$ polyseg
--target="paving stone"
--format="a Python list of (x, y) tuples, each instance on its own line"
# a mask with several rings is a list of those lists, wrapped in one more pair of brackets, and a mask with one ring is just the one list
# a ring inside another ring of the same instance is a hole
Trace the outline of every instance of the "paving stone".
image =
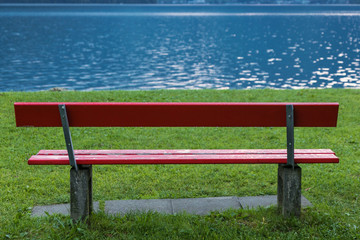
[[(212, 211), (223, 211), (230, 208), (235, 209), (241, 208), (250, 209), (260, 207), (260, 206), (265, 207), (273, 205), (277, 205), (277, 195), (264, 195), (266, 196), (242, 197), (221, 197), (199, 198), (175, 199), (158, 199), (136, 200), (119, 200), (105, 201), (105, 212), (112, 215), (129, 213), (130, 212), (142, 212), (151, 211), (169, 214), (174, 214), (183, 212), (187, 212), (191, 214), (204, 215), (208, 214)], [(32, 211), (32, 216), (46, 216), (46, 212), (49, 214), (57, 214), (70, 215), (70, 204), (56, 204), (58, 205), (38, 206), (34, 207)], [(308, 207), (313, 205), (302, 195), (301, 201), (302, 207)], [(95, 212), (99, 210), (99, 203), (94, 201), (94, 210)]]
[(277, 203), (277, 196), (275, 195), (268, 195), (264, 196), (256, 196), (244, 197), (240, 197), (238, 198), (241, 205), (243, 209), (249, 209), (256, 208), (262, 206), (262, 207), (267, 206), (276, 205)]
[[(32, 216), (35, 216), (39, 217), (48, 215), (46, 213), (46, 212), (50, 215), (55, 214), (70, 215), (70, 204), (58, 204), (54, 205), (40, 206), (35, 206), (32, 210)], [(95, 212), (99, 210), (99, 202), (94, 202), (93, 205), (93, 211), (95, 211)]]
[(143, 212), (152, 211), (164, 213), (169, 214), (173, 214), (172, 210), (171, 203), (169, 199), (148, 199), (144, 200), (119, 200), (105, 201), (105, 212), (108, 214), (113, 214), (111, 215), (120, 214), (124, 214), (130, 212)]
[[(250, 209), (254, 208), (263, 207), (274, 205), (277, 205), (277, 196), (275, 195), (266, 195), (262, 196), (256, 196), (244, 197), (240, 197), (238, 198), (242, 208), (246, 209)], [(309, 207), (313, 205), (303, 196), (301, 196), (301, 206), (304, 207)]]
[(311, 207), (313, 206), (310, 201), (303, 196), (301, 196), (301, 206), (302, 208)]
[(209, 214), (212, 211), (223, 211), (230, 208), (237, 209), (241, 207), (237, 198), (238, 197), (213, 197), (209, 198), (199, 198), (177, 199), (172, 199), (173, 212), (176, 213), (187, 212), (192, 214), (203, 215)]

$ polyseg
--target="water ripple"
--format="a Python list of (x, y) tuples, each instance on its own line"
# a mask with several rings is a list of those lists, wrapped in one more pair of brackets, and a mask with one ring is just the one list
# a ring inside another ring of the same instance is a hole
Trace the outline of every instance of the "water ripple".
[[(34, 16), (20, 17), (30, 12), (31, 8), (11, 10), (20, 14), (8, 17), (0, 7), (0, 91), (10, 91), (14, 90), (31, 91), (43, 90), (55, 87), (62, 87), (77, 90), (144, 89), (237, 89), (260, 88), (292, 89), (313, 88), (360, 88), (360, 16), (351, 12), (348, 8), (335, 10), (326, 9), (320, 13), (295, 10), (298, 12), (267, 12), (254, 6), (247, 12), (237, 12), (234, 7), (223, 9), (229, 12), (217, 12), (211, 7), (206, 18), (195, 6), (195, 14), (180, 9), (174, 19), (168, 15), (174, 12), (158, 9), (151, 15), (134, 15), (130, 18), (122, 14), (133, 14), (134, 10), (126, 5), (125, 13), (98, 6), (96, 10), (79, 14), (77, 10), (61, 5), (60, 10), (68, 9), (68, 17), (45, 15), (55, 11), (47, 5), (42, 7)], [(101, 11), (111, 13), (113, 17), (94, 15)], [(39, 12), (44, 12), (44, 16), (39, 16)], [(183, 12), (190, 15), (182, 16)], [(250, 16), (253, 12), (258, 15)]]

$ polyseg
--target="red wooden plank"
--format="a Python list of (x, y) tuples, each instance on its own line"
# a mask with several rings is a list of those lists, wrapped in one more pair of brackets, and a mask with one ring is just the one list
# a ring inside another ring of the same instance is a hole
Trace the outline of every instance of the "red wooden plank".
[(194, 126), (211, 127), (286, 127), (285, 106), (288, 104), (294, 104), (295, 127), (335, 127), (337, 122), (338, 108), (338, 103), (15, 103), (16, 126), (53, 127), (62, 127), (58, 109), (58, 104), (66, 104), (70, 126), (77, 127), (133, 127), (137, 126), (156, 127), (190, 127)]
[[(240, 154), (286, 154), (287, 150), (285, 149), (209, 149), (194, 149), (188, 150), (184, 149), (174, 150), (153, 150), (148, 150), (75, 150), (75, 155), (191, 155), (204, 154), (208, 155), (213, 154), (218, 154), (222, 155), (227, 154), (227, 155)], [(334, 152), (330, 149), (295, 149), (295, 154), (334, 154)], [(67, 150), (40, 150), (37, 155), (67, 155)]]
[[(78, 164), (158, 164), (266, 164), (282, 164), (286, 163), (286, 154), (274, 154), (270, 155), (266, 154), (239, 154), (235, 155), (81, 155), (76, 157)], [(28, 162), (31, 165), (68, 165), (69, 161), (67, 155), (35, 155), (30, 158)], [(295, 163), (338, 163), (339, 159), (333, 154), (295, 154)]]

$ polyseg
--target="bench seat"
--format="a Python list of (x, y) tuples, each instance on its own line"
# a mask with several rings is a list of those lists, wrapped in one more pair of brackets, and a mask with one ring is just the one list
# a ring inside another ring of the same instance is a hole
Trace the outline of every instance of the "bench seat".
[[(256, 149), (226, 150), (222, 149), (206, 150), (198, 149), (200, 150), (75, 150), (75, 154), (78, 164), (83, 165), (120, 164), (286, 164), (287, 160), (287, 154), (286, 149)], [(331, 149), (295, 149), (295, 164), (306, 163), (338, 163), (339, 159)], [(31, 165), (69, 165), (69, 159), (66, 150), (41, 150), (38, 154), (31, 157), (28, 162)]]

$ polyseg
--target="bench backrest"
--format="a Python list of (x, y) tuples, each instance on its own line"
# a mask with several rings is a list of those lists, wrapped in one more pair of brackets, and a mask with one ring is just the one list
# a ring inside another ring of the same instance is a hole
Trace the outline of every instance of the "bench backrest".
[(294, 105), (294, 127), (336, 127), (339, 103), (228, 103), (129, 103), (125, 102), (119, 103), (85, 103), (77, 102), (59, 103), (33, 102), (29, 103), (23, 102), (21, 103), (15, 103), (16, 126), (21, 127), (62, 127), (58, 104), (65, 104), (70, 127), (76, 127), (286, 127), (286, 105)]

